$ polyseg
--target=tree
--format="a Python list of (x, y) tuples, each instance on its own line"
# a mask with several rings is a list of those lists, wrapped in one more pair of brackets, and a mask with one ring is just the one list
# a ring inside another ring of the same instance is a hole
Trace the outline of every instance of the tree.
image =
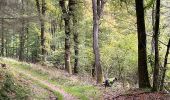
[(71, 54), (70, 49), (70, 41), (71, 43), (70, 38), (71, 33), (70, 24), (70, 14), (69, 16), (70, 10), (69, 12), (70, 8), (70, 5), (71, 7), (70, 2), (72, 0), (69, 0), (69, 5), (68, 3), (69, 9), (68, 11), (67, 9), (65, 0), (60, 0), (59, 3), (62, 10), (63, 16), (62, 16), (64, 20), (65, 24), (65, 67), (66, 71), (70, 74), (72, 74), (72, 69), (70, 61), (70, 55), (71, 57), (70, 52)]
[(170, 47), (170, 38), (167, 46), (167, 50), (165, 55), (164, 62), (163, 70), (161, 78), (160, 88), (161, 92), (163, 90), (165, 77), (167, 68), (168, 58)]
[(159, 87), (159, 46), (158, 42), (159, 34), (159, 30), (160, 16), (160, 0), (156, 0), (156, 8), (155, 23), (154, 37), (155, 45), (155, 64), (154, 68), (153, 81), (153, 89), (151, 90), (155, 91), (158, 91)]
[(77, 24), (77, 20), (74, 16), (73, 20), (74, 34), (73, 32), (74, 37), (73, 35), (74, 43), (74, 52), (75, 56), (74, 63), (74, 73), (78, 73), (79, 57), (78, 59), (79, 53), (79, 39), (78, 41), (79, 37), (76, 27), (78, 26), (76, 26)]
[(144, 3), (143, 5), (144, 1), (142, 0), (135, 0), (136, 5), (136, 9), (137, 23), (138, 40), (138, 70), (139, 84), (139, 88), (148, 88), (152, 87), (150, 85), (148, 74), (147, 65), (147, 59), (146, 44), (146, 35), (145, 26), (144, 11)]
[(69, 3), (69, 9), (71, 17), (70, 15), (71, 18), (72, 16), (73, 29), (72, 31), (73, 35), (74, 45), (74, 73), (78, 73), (78, 69), (79, 59), (78, 57), (79, 53), (79, 42), (78, 38), (79, 40), (79, 35), (77, 31), (78, 19), (77, 15), (78, 17), (78, 8), (77, 10), (78, 6), (78, 0), (70, 0)]
[(4, 56), (4, 47), (5, 49), (4, 42), (4, 19), (1, 19), (1, 56)]
[[(20, 33), (19, 37), (20, 35), (20, 40), (19, 53), (19, 59), (21, 62), (24, 58), (24, 51), (25, 37), (25, 22), (24, 18), (21, 19), (21, 29)], [(24, 13), (24, 1), (23, 0), (21, 1), (22, 5), (22, 10), (21, 8), (22, 17), (23, 17)]]
[(102, 66), (101, 68), (100, 58), (99, 43), (98, 39), (99, 31), (99, 23), (101, 15), (102, 15), (104, 4), (105, 3), (104, 0), (92, 0), (93, 16), (93, 48), (95, 59), (95, 65), (96, 71), (97, 83), (102, 83), (103, 79)]
[(41, 30), (41, 53), (43, 57), (43, 61), (44, 60), (46, 59), (44, 57), (46, 52), (45, 47), (45, 18), (46, 8), (46, 4), (45, 0), (42, 0), (42, 6), (40, 6), (40, 4), (39, 0), (36, 0), (36, 5), (37, 9), (40, 22)]

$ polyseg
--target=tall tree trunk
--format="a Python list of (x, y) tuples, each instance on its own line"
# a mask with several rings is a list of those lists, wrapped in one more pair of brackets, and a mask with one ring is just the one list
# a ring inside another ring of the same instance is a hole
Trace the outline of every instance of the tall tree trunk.
[(99, 21), (101, 12), (99, 11), (102, 11), (98, 9), (101, 7), (97, 7), (101, 5), (98, 5), (100, 1), (98, 0), (92, 0), (93, 15), (93, 48), (95, 59), (95, 65), (96, 71), (97, 83), (102, 83), (103, 79), (102, 67), (101, 66), (100, 60), (99, 45), (98, 37), (99, 31)]
[(153, 89), (151, 90), (156, 91), (160, 90), (159, 89), (159, 46), (158, 42), (159, 34), (159, 30), (160, 16), (160, 0), (157, 0), (156, 3), (156, 8), (155, 23), (155, 30), (154, 34), (155, 48), (155, 64), (154, 68), (153, 81)]
[(163, 70), (161, 80), (160, 88), (161, 92), (163, 90), (165, 77), (167, 68), (167, 64), (168, 58), (170, 47), (170, 38), (167, 46), (167, 50), (165, 56), (164, 62), (164, 66), (162, 72)]
[(1, 56), (4, 56), (4, 47), (5, 49), (4, 42), (4, 19), (1, 19), (1, 46), (2, 44), (1, 49)]
[(46, 4), (45, 0), (42, 0), (42, 16), (40, 17), (41, 19), (40, 23), (41, 21), (41, 44), (42, 50), (43, 60), (45, 60), (44, 57), (46, 52), (45, 47), (45, 16), (46, 8)]
[(45, 47), (45, 18), (46, 8), (46, 4), (45, 0), (42, 0), (42, 6), (41, 8), (39, 0), (34, 0), (36, 1), (36, 5), (37, 9), (40, 22), (40, 25), (41, 29), (40, 27), (41, 33), (41, 37), (40, 35), (41, 39), (41, 55), (43, 56), (42, 60), (45, 60), (45, 56), (44, 58), (46, 52)]
[[(20, 40), (19, 53), (19, 60), (22, 61), (24, 60), (24, 51), (25, 37), (25, 22), (24, 17), (21, 21), (21, 25), (22, 25), (20, 33)], [(22, 11), (21, 12), (23, 17), (24, 13), (24, 1), (22, 0), (22, 10), (21, 8)]]
[(24, 51), (25, 37), (25, 23), (23, 19), (22, 21), (22, 27), (20, 33), (20, 40), (19, 53), (19, 60), (22, 61), (24, 60)]
[[(151, 70), (151, 74), (153, 74), (154, 70), (154, 60), (153, 59), (155, 51), (155, 44), (154, 37), (152, 37), (151, 43), (151, 50), (150, 59), (149, 63), (150, 61)], [(155, 27), (155, 3), (154, 1), (152, 8), (152, 36), (154, 35)]]
[(69, 10), (68, 12), (65, 6), (65, 1), (64, 0), (60, 0), (59, 3), (60, 3), (60, 7), (61, 7), (64, 19), (65, 25), (65, 67), (66, 71), (70, 74), (72, 74), (72, 69), (70, 61), (71, 54), (70, 56), (71, 53), (70, 50), (70, 42), (71, 44), (70, 37), (71, 32), (70, 27), (70, 21)]
[[(29, 32), (29, 22), (27, 20), (26, 31), (26, 37), (25, 35), (26, 39), (25, 37), (27, 43), (29, 42), (29, 36), (28, 38)], [(26, 61), (30, 61), (29, 56), (29, 46), (27, 45), (26, 50)]]
[(72, 74), (72, 70), (70, 60), (71, 56), (70, 53), (71, 55), (70, 48), (70, 20), (68, 19), (69, 20), (65, 20), (65, 36), (66, 34), (65, 41), (65, 67), (68, 72), (68, 73)]
[(136, 8), (137, 24), (138, 40), (138, 68), (139, 84), (139, 88), (148, 88), (152, 87), (150, 85), (148, 74), (147, 65), (147, 59), (146, 44), (146, 34), (145, 27), (144, 12), (144, 3), (143, 5), (144, 1), (142, 0), (135, 0), (136, 4)]
[(77, 26), (77, 22), (75, 18), (73, 18), (73, 23), (74, 31), (73, 35), (74, 33), (73, 39), (74, 37), (74, 51), (75, 55), (74, 64), (74, 73), (78, 73), (79, 57), (78, 58), (79, 53), (79, 45), (78, 34), (76, 26), (77, 28), (76, 24)]
[(73, 32), (74, 46), (74, 73), (78, 73), (78, 66), (79, 62), (77, 61), (79, 61), (78, 57), (79, 53), (79, 45), (78, 34), (77, 30), (78, 20), (77, 14), (78, 12), (77, 7), (78, 9), (78, 4), (77, 0), (69, 0), (69, 11), (71, 15), (70, 17), (72, 17), (73, 27)]

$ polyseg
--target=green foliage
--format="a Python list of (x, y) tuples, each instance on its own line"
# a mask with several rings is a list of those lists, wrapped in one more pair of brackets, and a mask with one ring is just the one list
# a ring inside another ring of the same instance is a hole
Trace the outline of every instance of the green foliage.
[(144, 10), (150, 9), (153, 5), (155, 2), (155, 0), (146, 0), (147, 3), (146, 4), (144, 8), (146, 9)]
[[(104, 74), (108, 77), (116, 77), (123, 78), (130, 81), (137, 80), (137, 62), (138, 58), (137, 53), (137, 45), (136, 25), (135, 0), (107, 0), (104, 9), (103, 15), (100, 20), (99, 41), (100, 52), (101, 58), (101, 62)], [(46, 0), (46, 6), (45, 27), (45, 45), (46, 55), (41, 55), (41, 48), (40, 43), (41, 39), (40, 22), (36, 16), (38, 16), (37, 11), (35, 4), (35, 0), (26, 1), (25, 2), (26, 7), (24, 16), (28, 17), (28, 21), (25, 26), (29, 29), (25, 32), (26, 37), (24, 47), (24, 55), (25, 61), (35, 62), (39, 62), (44, 65), (53, 66), (63, 69), (64, 65), (64, 52), (65, 36), (64, 23), (61, 11), (58, 0)], [(76, 5), (76, 18), (78, 22), (76, 27), (71, 27), (71, 53), (71, 63), (74, 68), (74, 49), (73, 34), (75, 28), (77, 32), (79, 37), (79, 67), (78, 65), (79, 74), (83, 75), (90, 74), (94, 63), (92, 32), (93, 17), (91, 7), (91, 0), (77, 0), (79, 5)], [(19, 36), (21, 28), (21, 23), (17, 20), (6, 20), (5, 29), (4, 31), (5, 35), (5, 55), (8, 57), (13, 57), (18, 58), (18, 50), (20, 41), (19, 40)], [(169, 1), (163, 0), (161, 8), (160, 38), (161, 41), (166, 44), (169, 37), (169, 20), (167, 14), (170, 10), (163, 6), (169, 5)], [(146, 30), (148, 35), (152, 35), (153, 31), (152, 20), (152, 8), (155, 0), (145, 0), (145, 16)], [(154, 57), (150, 54), (151, 46), (151, 37), (147, 36), (148, 61), (149, 71), (151, 77), (152, 69), (151, 65), (154, 63)], [(164, 54), (166, 50), (166, 47), (160, 43), (160, 53), (161, 65), (164, 58)], [(26, 70), (31, 70), (30, 65), (25, 65), (17, 62), (11, 64), (17, 66), (21, 65)], [(34, 73), (47, 76), (47, 75), (38, 70)], [(20, 15), (20, 11), (17, 10), (15, 15), (13, 16)], [(57, 79), (63, 83), (64, 83), (63, 79)], [(170, 78), (170, 73), (168, 70), (167, 74)], [(45, 56), (46, 61), (41, 60)], [(73, 22), (69, 25), (72, 26)]]
[[(0, 99), (5, 100), (10, 100), (12, 99), (21, 100), (25, 99), (23, 100), (27, 100), (30, 94), (30, 90), (28, 88), (24, 87), (15, 81), (11, 74), (8, 72), (4, 70), (0, 69), (1, 71), (0, 70), (1, 74), (2, 79), (3, 77), (3, 82), (1, 83), (0, 94)], [(6, 72), (4, 73), (1, 72)]]

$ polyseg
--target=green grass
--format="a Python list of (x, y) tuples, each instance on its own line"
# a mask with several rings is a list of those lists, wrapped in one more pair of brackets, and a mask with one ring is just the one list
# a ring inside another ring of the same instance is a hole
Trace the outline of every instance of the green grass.
[[(0, 74), (1, 78), (0, 85), (0, 100), (13, 100), (11, 99), (20, 100), (27, 100), (30, 95), (31, 95), (31, 91), (28, 87), (24, 87), (23, 84), (19, 83), (16, 78), (16, 76), (15, 78), (12, 72), (11, 74), (11, 71), (4, 69), (0, 68)], [(14, 95), (9, 95), (12, 94)]]
[[(53, 90), (46, 85), (39, 82), (39, 81), (31, 79), (30, 77), (29, 80), (33, 81), (33, 82), (41, 87), (50, 91), (53, 93), (55, 94), (53, 95), (56, 95), (58, 99), (59, 100), (63, 100), (63, 95), (58, 92)], [(23, 77), (28, 78), (27, 76), (21, 73), (20, 73)]]
[(63, 100), (63, 95), (58, 92), (51, 89), (47, 86), (37, 81), (36, 82), (36, 83), (45, 89), (46, 89), (52, 92), (57, 96), (58, 100)]
[[(1, 62), (4, 62), (9, 63), (10, 67), (12, 66), (16, 68), (17, 66), (17, 70), (21, 70), (20, 66), (21, 67), (22, 67), (23, 70), (30, 70), (30, 71), (33, 69), (30, 69), (30, 65), (19, 62), (14, 62), (16, 61), (12, 62), (14, 61), (7, 61), (1, 60)], [(39, 86), (52, 92), (57, 96), (58, 100), (63, 100), (63, 98), (62, 94), (61, 94), (58, 92), (51, 89), (47, 86), (35, 80), (31, 79), (29, 80), (33, 80), (31, 81), (35, 82), (35, 84), (39, 85)], [(37, 71), (33, 71), (33, 73), (35, 76), (39, 75), (43, 75), (47, 76), (47, 74), (41, 73)], [(21, 73), (20, 73), (23, 77), (28, 78), (27, 76)]]
[[(26, 72), (32, 75), (33, 76), (37, 77), (43, 80), (46, 80), (52, 84), (53, 84), (63, 89), (67, 92), (73, 95), (82, 100), (89, 100), (90, 98), (95, 99), (99, 98), (99, 97), (101, 94), (99, 90), (95, 87), (91, 85), (84, 85), (83, 82), (73, 82), (68, 79), (61, 77), (63, 76), (59, 77), (54, 77), (51, 79), (49, 79), (49, 73), (45, 72), (43, 72), (40, 70), (36, 70), (31, 68), (31, 65), (24, 62), (19, 62), (14, 60), (8, 59), (4, 58), (6, 59), (3, 59), (3, 62), (5, 62), (11, 66), (17, 68), (17, 70), (21, 70)], [(43, 86), (44, 88), (48, 88), (49, 87)], [(56, 94), (59, 96), (60, 96), (57, 92)]]

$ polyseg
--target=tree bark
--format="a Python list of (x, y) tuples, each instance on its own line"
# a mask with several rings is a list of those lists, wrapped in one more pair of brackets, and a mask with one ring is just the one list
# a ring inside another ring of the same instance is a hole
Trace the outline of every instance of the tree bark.
[(95, 68), (96, 70), (95, 65), (95, 61), (92, 66), (92, 76), (94, 79), (96, 75), (95, 72), (96, 74)]
[(165, 55), (164, 64), (162, 75), (161, 79), (160, 90), (162, 91), (163, 90), (165, 77), (167, 68), (167, 64), (168, 58), (170, 47), (170, 38), (167, 46), (167, 50)]
[(101, 0), (92, 0), (93, 15), (93, 48), (95, 59), (95, 63), (96, 73), (97, 83), (102, 83), (103, 79), (102, 66), (101, 68), (100, 58), (99, 43), (98, 39), (99, 31), (99, 22), (102, 11), (101, 6), (102, 5), (104, 4), (101, 4)]
[[(42, 51), (42, 55), (45, 56), (46, 51), (45, 48), (45, 19), (46, 5), (45, 0), (42, 0), (42, 16), (40, 17), (41, 19), (41, 43)], [(43, 61), (44, 59), (44, 58), (43, 56)]]
[[(24, 60), (24, 51), (25, 37), (25, 21), (23, 18), (21, 21), (22, 28), (21, 26), (20, 37), (20, 41), (19, 54), (19, 60), (22, 61)], [(23, 17), (24, 13), (24, 1), (22, 0), (22, 10), (21, 8), (22, 11), (21, 12)]]
[(77, 4), (78, 6), (77, 0), (69, 0), (69, 10), (72, 18), (73, 26), (73, 32), (74, 46), (74, 73), (78, 73), (78, 67), (79, 61), (78, 57), (79, 53), (79, 44), (78, 35), (79, 37), (77, 30), (78, 21), (77, 12)]
[(2, 44), (1, 49), (1, 56), (4, 56), (4, 47), (5, 49), (4, 42), (4, 19), (1, 19), (1, 46)]
[[(77, 29), (73, 29), (75, 30), (73, 34), (74, 34), (73, 39), (74, 37), (74, 51), (75, 55), (74, 64), (74, 73), (78, 73), (79, 57), (78, 58), (79, 54), (79, 43), (78, 36)], [(73, 20), (73, 27), (75, 28), (77, 24), (77, 22), (75, 18)]]
[(138, 40), (138, 70), (139, 84), (139, 88), (148, 88), (152, 87), (150, 85), (148, 74), (147, 65), (147, 59), (146, 44), (146, 34), (145, 27), (144, 12), (144, 3), (143, 5), (144, 1), (142, 0), (135, 0), (136, 4), (136, 8), (137, 24)]
[(69, 10), (68, 12), (65, 6), (65, 1), (64, 0), (60, 0), (59, 3), (62, 10), (64, 20), (65, 24), (65, 67), (66, 71), (70, 74), (72, 74), (72, 69), (70, 61), (71, 54), (70, 56), (71, 53), (70, 50), (70, 36), (71, 32), (70, 27), (70, 21)]
[(44, 58), (46, 52), (45, 47), (45, 19), (44, 21), (45, 17), (46, 9), (46, 5), (45, 0), (42, 0), (42, 6), (41, 8), (39, 0), (36, 0), (36, 5), (37, 9), (40, 22), (40, 24), (41, 30), (40, 28), (41, 32), (41, 37), (40, 35), (41, 39), (41, 55), (44, 57), (41, 59), (45, 60), (45, 56)]
[(155, 48), (155, 64), (154, 68), (153, 81), (153, 89), (151, 90), (156, 91), (160, 90), (159, 89), (159, 46), (158, 42), (159, 34), (159, 30), (160, 16), (160, 0), (157, 0), (156, 3), (156, 8), (155, 23), (155, 29), (154, 34)]
[(24, 28), (25, 24), (24, 20), (22, 20), (22, 27), (20, 33), (20, 41), (19, 54), (19, 60), (22, 61), (24, 60), (24, 51), (25, 37), (25, 26)]

